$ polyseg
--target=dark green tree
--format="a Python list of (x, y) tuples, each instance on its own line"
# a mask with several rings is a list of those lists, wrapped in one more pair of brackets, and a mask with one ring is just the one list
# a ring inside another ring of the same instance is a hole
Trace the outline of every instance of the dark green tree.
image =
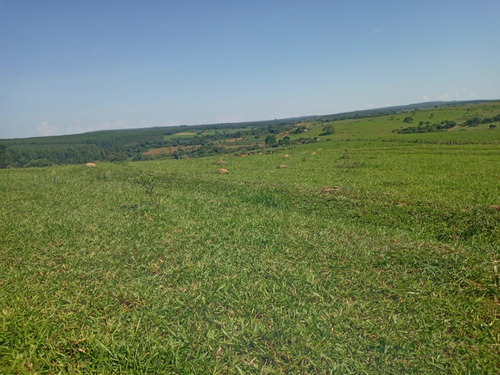
[(279, 142), (280, 145), (289, 145), (291, 142), (291, 140), (289, 136), (286, 136), (282, 138)]
[(465, 125), (470, 127), (474, 127), (479, 125), (481, 123), (481, 119), (478, 117), (474, 117), (465, 121)]
[(0, 145), (0, 168), (14, 167), (18, 166), (16, 163), (16, 154), (13, 149), (9, 149), (7, 145)]
[(277, 140), (275, 135), (273, 134), (269, 135), (265, 138), (265, 144), (269, 146), (274, 145), (276, 144)]
[(335, 130), (333, 125), (332, 124), (328, 124), (324, 126), (323, 127), (323, 132), (319, 135), (324, 136), (329, 135), (334, 133)]

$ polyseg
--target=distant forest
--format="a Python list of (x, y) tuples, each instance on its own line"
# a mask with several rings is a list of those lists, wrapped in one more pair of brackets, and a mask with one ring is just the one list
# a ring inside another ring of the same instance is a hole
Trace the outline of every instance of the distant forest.
[[(233, 152), (234, 148), (221, 148), (219, 140), (240, 138), (251, 139), (254, 141), (239, 146), (239, 151), (249, 151), (266, 146), (277, 146), (289, 143), (307, 143), (311, 139), (305, 138), (291, 142), (287, 136), (277, 141), (276, 135), (294, 129), (298, 132), (302, 129), (296, 124), (306, 121), (327, 122), (385, 115), (412, 110), (482, 103), (488, 101), (469, 101), (465, 102), (432, 102), (320, 116), (308, 116), (276, 120), (251, 122), (169, 127), (158, 127), (142, 129), (109, 130), (73, 135), (0, 140), (0, 168), (37, 167), (65, 164), (79, 164), (98, 161), (133, 161), (146, 160), (156, 157), (167, 157), (174, 158), (203, 156), (216, 153)], [(451, 124), (424, 124), (424, 126), (403, 128), (397, 132), (405, 133), (441, 130), (443, 126), (451, 126)], [(165, 147), (175, 148), (174, 152), (157, 156), (146, 155), (147, 151)], [(485, 119), (471, 119), (471, 126)], [(189, 132), (189, 136), (182, 135)]]
[[(167, 157), (178, 158), (188, 154), (192, 156), (203, 156), (223, 151), (215, 141), (238, 137), (249, 137), (258, 138), (292, 129), (295, 123), (309, 119), (304, 117), (291, 120), (279, 120), (230, 124), (219, 124), (190, 126), (162, 127), (142, 129), (111, 130), (72, 135), (0, 140), (0, 168), (21, 167), (35, 167), (48, 166), (56, 164), (79, 164), (97, 161), (127, 161), (147, 160), (151, 157), (143, 154), (149, 150), (164, 147), (174, 147), (183, 146)], [(195, 135), (181, 136), (185, 132), (196, 133)], [(177, 134), (181, 135), (171, 138), (167, 136)]]

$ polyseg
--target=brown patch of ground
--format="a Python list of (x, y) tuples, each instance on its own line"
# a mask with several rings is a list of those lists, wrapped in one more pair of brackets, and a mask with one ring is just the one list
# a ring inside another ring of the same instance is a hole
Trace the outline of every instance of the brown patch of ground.
[(227, 139), (223, 142), (226, 143), (233, 143), (235, 142), (244, 140), (244, 138), (242, 137), (238, 137), (240, 138), (233, 138)]
[(175, 151), (180, 150), (193, 150), (199, 148), (199, 146), (177, 146), (175, 147), (164, 147), (151, 149), (143, 153), (143, 155), (150, 156), (166, 155), (173, 154)]
[(332, 187), (324, 187), (321, 189), (323, 193), (324, 192), (335, 192), (340, 190), (340, 187), (338, 186), (334, 186)]

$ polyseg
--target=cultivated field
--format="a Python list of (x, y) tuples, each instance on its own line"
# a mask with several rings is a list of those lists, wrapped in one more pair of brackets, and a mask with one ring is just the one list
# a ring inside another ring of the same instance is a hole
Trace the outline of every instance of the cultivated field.
[[(220, 156), (194, 159), (115, 163), (99, 163), (92, 169), (80, 165), (0, 170), (0, 373), (39, 374), (77, 373), (178, 374), (234, 373), (293, 374), (498, 373), (500, 369), (500, 129), (481, 125), (472, 129), (416, 134), (396, 134), (391, 131), (400, 128), (405, 114), (335, 122), (335, 133), (315, 143), (274, 149), (274, 153), (241, 157), (222, 155), (228, 173), (218, 174)], [(499, 104), (416, 112), (414, 121), (467, 119), (471, 111), (498, 114)], [(322, 124), (311, 124), (308, 137), (319, 136)]]

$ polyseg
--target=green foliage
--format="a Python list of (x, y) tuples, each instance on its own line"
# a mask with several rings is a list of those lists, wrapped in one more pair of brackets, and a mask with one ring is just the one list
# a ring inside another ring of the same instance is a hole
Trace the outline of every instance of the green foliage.
[(465, 123), (464, 123), (466, 126), (475, 127), (481, 124), (488, 124), (492, 123), (496, 121), (500, 121), (500, 114), (490, 117), (481, 118), (477, 116), (471, 118), (465, 121)]
[(43, 158), (42, 159), (38, 159), (30, 161), (23, 166), (27, 167), (43, 167), (50, 166), (53, 164), (50, 160)]
[(477, 126), (481, 123), (481, 119), (478, 117), (474, 117), (467, 120), (466, 120), (464, 124), (467, 126), (473, 127)]
[(306, 131), (306, 127), (304, 126), (299, 126), (295, 129), (294, 134), (300, 134), (305, 132)]
[(429, 123), (424, 126), (422, 121), (419, 122), (419, 126), (413, 127), (401, 128), (393, 131), (400, 134), (423, 133), (443, 131), (453, 128), (457, 125), (455, 121), (448, 120), (444, 120), (440, 123), (436, 123), (432, 124)]
[(323, 125), (322, 132), (320, 135), (320, 136), (324, 136), (334, 134), (335, 130), (333, 124), (328, 124), (324, 126)]
[(279, 139), (278, 144), (281, 146), (289, 146), (291, 143), (291, 138), (288, 136), (284, 136), (283, 138)]
[(267, 146), (271, 146), (276, 144), (277, 142), (276, 136), (273, 134), (269, 135), (265, 138), (265, 143)]
[(9, 166), (12, 162), (12, 157), (10, 153), (10, 150), (8, 150), (8, 146), (4, 144), (0, 144), (0, 168), (5, 168)]

